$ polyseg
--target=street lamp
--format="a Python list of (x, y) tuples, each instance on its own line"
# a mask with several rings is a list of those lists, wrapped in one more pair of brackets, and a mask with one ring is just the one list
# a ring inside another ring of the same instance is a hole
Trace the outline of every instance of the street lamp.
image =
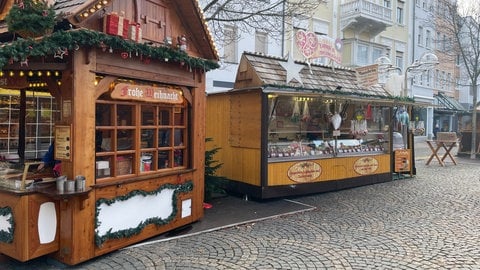
[[(408, 78), (408, 73), (419, 73), (427, 71), (432, 69), (439, 64), (438, 57), (434, 54), (430, 52), (426, 52), (421, 56), (420, 60), (416, 60), (409, 66), (405, 69), (404, 78), (404, 82), (402, 92), (402, 96), (407, 97), (408, 95), (408, 88), (407, 84)], [(388, 72), (392, 70), (398, 70), (401, 72), (400, 68), (392, 65), (389, 57), (385, 56), (380, 56), (375, 62), (379, 68), (379, 73), (383, 73)]]
[(403, 92), (403, 97), (407, 97), (408, 95), (408, 73), (415, 72), (415, 73), (420, 72), (424, 72), (432, 69), (437, 65), (439, 64), (438, 58), (435, 54), (430, 52), (426, 52), (421, 56), (420, 60), (416, 60), (409, 66), (405, 69), (404, 79)]

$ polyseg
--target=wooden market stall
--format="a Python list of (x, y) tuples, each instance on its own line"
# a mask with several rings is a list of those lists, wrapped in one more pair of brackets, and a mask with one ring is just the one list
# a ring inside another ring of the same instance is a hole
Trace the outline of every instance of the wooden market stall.
[(338, 68), (300, 63), (253, 53), (244, 53), (239, 66), (234, 89), (226, 92), (209, 94), (207, 98), (207, 137), (212, 139), (206, 147), (220, 147), (216, 157), (223, 164), (216, 173), (229, 179), (229, 190), (261, 199), (328, 191), (392, 180), (393, 173), (413, 175), (414, 167), (411, 149), (413, 134), (408, 131), (410, 106), (401, 104), (378, 84), (364, 85), (357, 81), (356, 71), (350, 69)]
[[(458, 130), (459, 143), (458, 156), (470, 156), (472, 151), (473, 126), (473, 115), (472, 111), (466, 111), (459, 114), (459, 132)], [(477, 112), (476, 118), (475, 147), (473, 147), (476, 156), (480, 151), (480, 114)]]
[[(2, 157), (14, 156), (16, 160), (2, 160), (0, 176), (0, 253), (24, 262), (48, 253), (65, 264), (73, 265), (199, 220), (203, 217), (205, 138), (205, 72), (218, 67), (218, 57), (209, 32), (196, 1), (99, 0), (55, 1), (55, 6), (47, 6), (44, 1), (12, 0), (3, 5), (2, 18), (7, 22), (0, 34), (3, 43), (0, 49), (0, 86), (16, 97), (2, 100), (1, 105), (9, 112), (8, 127), (3, 129), (2, 140)], [(48, 170), (40, 173), (36, 169), (41, 156), (53, 140), (55, 159), (61, 162), (61, 176), (56, 178)], [(25, 21), (18, 26), (19, 19), (30, 19), (40, 13), (40, 21), (61, 16), (47, 29), (34, 28), (40, 25)], [(46, 102), (28, 103), (29, 93), (52, 97), (50, 107)], [(37, 118), (36, 131), (29, 131), (28, 117)], [(32, 142), (37, 142), (38, 149), (29, 148)], [(31, 139), (29, 133), (38, 134)], [(12, 99), (21, 105), (13, 105)]]

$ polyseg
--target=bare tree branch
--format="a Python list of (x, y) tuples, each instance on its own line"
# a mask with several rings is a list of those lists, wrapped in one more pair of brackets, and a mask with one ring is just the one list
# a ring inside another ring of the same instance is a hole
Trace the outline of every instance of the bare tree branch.
[(311, 16), (312, 12), (321, 4), (326, 0), (300, 0), (296, 1), (280, 0), (201, 0), (205, 17), (216, 40), (225, 40), (224, 24), (227, 24), (236, 28), (239, 32), (235, 38), (239, 37), (241, 33), (250, 33), (256, 30), (268, 32), (270, 38), (280, 40), (283, 38), (283, 29), (286, 22), (285, 17)]
[(458, 1), (438, 0), (438, 12), (444, 12), (444, 16), (439, 16), (441, 25), (447, 31), (453, 34), (454, 38), (453, 42), (454, 48), (453, 52), (459, 55), (461, 60), (461, 69), (465, 72), (461, 75), (465, 76), (472, 89), (473, 108), (472, 117), (472, 136), (470, 158), (475, 160), (477, 147), (476, 143), (477, 125), (476, 121), (477, 117), (478, 89), (478, 81), (480, 74), (480, 12), (478, 7), (470, 6), (469, 8), (461, 10), (457, 4)]

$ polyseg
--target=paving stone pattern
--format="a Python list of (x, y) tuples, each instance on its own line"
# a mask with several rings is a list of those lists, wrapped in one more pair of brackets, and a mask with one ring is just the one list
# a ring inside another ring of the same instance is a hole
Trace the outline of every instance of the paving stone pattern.
[(429, 150), (422, 145), (416, 149), (417, 163), (417, 173), (415, 177), (340, 191), (299, 197), (289, 199), (317, 207), (313, 210), (274, 218), (184, 237), (126, 248), (69, 268), (49, 258), (41, 258), (27, 263), (3, 262), (0, 269), (188, 269), (480, 269), (480, 161), (458, 158), (458, 166), (448, 161), (444, 168), (434, 162), (428, 166), (424, 165)]

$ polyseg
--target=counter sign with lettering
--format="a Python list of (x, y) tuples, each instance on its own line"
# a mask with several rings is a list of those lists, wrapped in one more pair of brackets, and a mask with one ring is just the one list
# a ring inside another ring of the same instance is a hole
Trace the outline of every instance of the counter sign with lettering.
[(133, 100), (155, 102), (167, 103), (174, 104), (179, 104), (183, 103), (183, 98), (182, 91), (168, 88), (166, 87), (158, 87), (143, 85), (137, 85), (122, 83), (116, 84), (111, 94), (112, 99)]

